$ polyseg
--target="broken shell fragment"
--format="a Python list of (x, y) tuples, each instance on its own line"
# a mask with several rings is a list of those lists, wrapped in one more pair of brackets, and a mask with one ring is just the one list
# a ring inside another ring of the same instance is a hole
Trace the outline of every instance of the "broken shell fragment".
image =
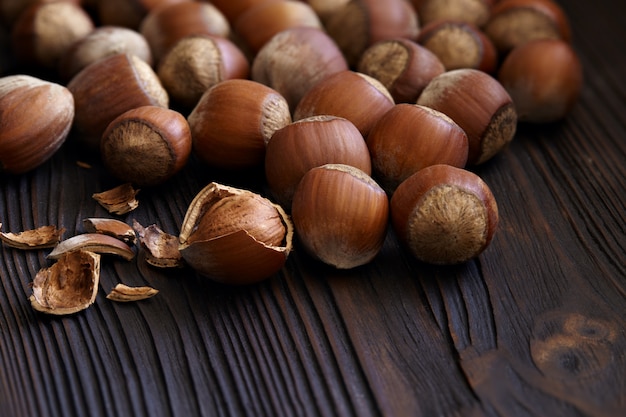
[[(36, 249), (53, 247), (58, 244), (61, 239), (62, 235), (65, 231), (65, 227), (59, 229), (55, 226), (49, 225), (47, 226), (42, 226), (37, 228), (16, 233), (4, 232), (0, 232), (0, 240), (4, 242), (7, 246), (20, 249)], [(0, 227), (3, 225), (0, 222)]]
[(141, 190), (135, 189), (130, 183), (126, 183), (99, 193), (95, 193), (91, 196), (111, 214), (123, 215), (137, 208), (139, 203), (136, 198), (137, 193)]
[(151, 225), (145, 228), (137, 221), (133, 219), (133, 227), (139, 239), (142, 248), (145, 250), (146, 262), (151, 265), (164, 268), (175, 267), (181, 267), (185, 264), (178, 247), (179, 243), (178, 237), (165, 232), (155, 225)]
[(36, 275), (32, 287), (33, 292), (29, 299), (33, 308), (38, 311), (49, 314), (60, 315), (72, 314), (87, 308), (95, 301), (97, 295), (100, 272), (100, 255), (92, 252), (80, 250), (66, 253), (59, 257), (59, 260), (50, 267), (41, 269)]
[(120, 240), (129, 245), (135, 244), (136, 240), (136, 234), (132, 227), (127, 224), (126, 223), (116, 219), (102, 218), (87, 218), (83, 220), (84, 229), (88, 233), (100, 233), (106, 235), (108, 235)]
[(149, 286), (131, 287), (124, 284), (118, 283), (105, 298), (119, 302), (127, 302), (138, 301), (150, 298), (157, 294), (159, 291)]
[(87, 233), (74, 236), (60, 242), (47, 257), (49, 259), (58, 259), (66, 253), (80, 250), (89, 251), (101, 254), (108, 254), (117, 255), (127, 260), (133, 259), (135, 254), (127, 244), (111, 236), (97, 233)]
[(249, 284), (263, 280), (278, 272), (283, 266), (292, 248), (293, 226), (288, 216), (280, 206), (253, 192), (210, 182), (192, 201), (184, 219), (179, 238), (181, 255), (187, 263), (200, 274), (220, 282), (230, 284)]

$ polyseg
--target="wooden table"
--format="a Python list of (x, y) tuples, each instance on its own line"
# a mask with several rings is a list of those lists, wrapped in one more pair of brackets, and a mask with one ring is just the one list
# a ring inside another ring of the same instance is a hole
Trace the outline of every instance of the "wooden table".
[[(129, 262), (113, 257), (103, 257), (99, 296), (93, 306), (73, 316), (55, 317), (36, 313), (29, 304), (30, 284), (37, 271), (51, 262), (45, 258), (49, 250), (21, 251), (1, 245), (0, 258), (0, 415), (5, 416), (374, 416), (622, 416), (626, 414), (626, 87), (624, 4), (616, 0), (569, 0), (560, 2), (572, 22), (575, 45), (585, 69), (585, 86), (577, 106), (564, 122), (546, 126), (521, 126), (509, 149), (475, 171), (490, 185), (499, 203), (501, 223), (492, 244), (478, 259), (457, 267), (431, 267), (411, 259), (390, 231), (381, 254), (369, 265), (349, 271), (337, 271), (311, 260), (297, 245), (282, 272), (262, 283), (241, 288), (215, 284), (188, 269), (162, 270), (147, 265), (140, 256)], [(90, 197), (117, 184), (95, 160), (91, 170), (75, 164), (86, 157), (67, 145), (53, 159), (28, 175), (0, 177), (0, 219), (3, 231), (17, 231), (49, 224), (67, 228), (64, 238), (82, 232), (83, 218), (111, 216)], [(206, 183), (213, 180), (263, 190), (259, 179), (225, 177), (193, 161), (180, 175), (158, 188), (139, 191), (140, 208), (120, 219), (158, 225), (167, 232), (177, 234), (189, 202)], [(104, 298), (117, 282), (155, 287), (161, 292), (151, 300), (122, 304)]]

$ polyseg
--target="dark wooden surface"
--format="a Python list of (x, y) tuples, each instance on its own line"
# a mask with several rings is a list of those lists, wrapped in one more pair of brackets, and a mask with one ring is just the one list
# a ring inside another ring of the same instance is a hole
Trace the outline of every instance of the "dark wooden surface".
[[(626, 416), (626, 69), (624, 4), (616, 0), (570, 0), (561, 2), (573, 25), (574, 43), (585, 68), (585, 86), (579, 102), (566, 121), (548, 126), (521, 126), (513, 143), (503, 154), (476, 170), (491, 187), (498, 201), (502, 221), (492, 244), (479, 259), (458, 267), (430, 267), (412, 260), (390, 232), (381, 253), (370, 265), (342, 273), (319, 264), (296, 248), (282, 272), (261, 284), (235, 288), (212, 283), (187, 269), (161, 271), (146, 265), (140, 257), (132, 262), (104, 257), (98, 298), (90, 309), (68, 317), (52, 317), (36, 313), (27, 300), (34, 274), (48, 264), (45, 250), (28, 252), (0, 247), (0, 416), (8, 416), (373, 416)], [(49, 224), (67, 228), (65, 238), (82, 231), (82, 218), (109, 215), (90, 196), (116, 184), (96, 162), (91, 170), (75, 164), (86, 157), (67, 145), (52, 160), (31, 173), (17, 177), (0, 177), (0, 220), (3, 231), (17, 231)], [(260, 179), (223, 178), (194, 161), (178, 176), (161, 187), (139, 192), (140, 208), (120, 219), (158, 225), (169, 233), (177, 234), (189, 201), (209, 181), (218, 180), (263, 191)], [(154, 299), (130, 304), (113, 303), (104, 297), (118, 281), (131, 285), (151, 285), (161, 291)]]

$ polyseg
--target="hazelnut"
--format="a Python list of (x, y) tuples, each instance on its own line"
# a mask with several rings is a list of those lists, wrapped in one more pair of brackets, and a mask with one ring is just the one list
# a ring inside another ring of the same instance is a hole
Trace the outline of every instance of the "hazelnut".
[(206, 34), (228, 38), (231, 32), (230, 24), (221, 12), (212, 4), (205, 2), (184, 1), (168, 4), (150, 11), (141, 22), (139, 30), (149, 43), (156, 66), (161, 59), (180, 39), (192, 35)]
[(370, 76), (381, 82), (389, 92), (396, 103), (414, 103), (425, 87), (434, 77), (444, 72), (445, 68), (437, 56), (427, 49), (412, 40), (399, 38), (379, 41), (375, 43), (364, 51), (357, 66), (357, 71)]
[(400, 184), (390, 200), (392, 226), (399, 239), (418, 260), (434, 264), (455, 264), (467, 261), (477, 256), (485, 250), (493, 238), (498, 222), (498, 208), (492, 192), (480, 177), (469, 171), (447, 165), (433, 165), (417, 172)]
[(62, 85), (25, 75), (13, 75), (0, 78), (0, 163), (0, 172), (19, 174), (32, 170), (50, 158), (62, 145), (65, 141), (71, 128), (74, 117), (74, 100), (70, 91)]
[(322, 80), (309, 89), (299, 102), (294, 111), (294, 121), (316, 115), (332, 115), (342, 117), (349, 120), (358, 128), (365, 139), (373, 124), (385, 113), (395, 105), (394, 101), (386, 88), (376, 79), (367, 75), (348, 70), (344, 70), (331, 75)]
[(514, 105), (510, 96), (498, 81), (487, 73), (473, 69), (459, 69), (446, 72), (434, 78), (424, 90), (418, 99), (417, 104), (432, 108), (446, 114), (460, 126), (468, 136), (469, 144), (468, 164), (473, 165), (484, 163), (505, 148), (515, 135), (517, 124), (517, 117)]
[[(49, 3), (59, 0), (2, 0), (0, 3), (0, 25), (10, 29), (22, 13), (24, 11), (35, 3)], [(77, 4), (81, 4), (82, 0), (63, 0)]]
[(362, 54), (369, 46), (381, 40), (396, 38), (405, 38), (413, 40), (417, 37), (419, 30), (418, 20), (415, 11), (407, 0), (389, 0), (385, 1), (375, 0), (350, 0), (347, 4), (334, 13), (327, 21), (326, 28), (329, 34), (337, 43), (351, 66), (356, 65)]
[(76, 140), (92, 149), (99, 149), (100, 140), (104, 131), (110, 122), (125, 111), (138, 107), (148, 105), (156, 105), (162, 107), (169, 107), (169, 98), (166, 91), (162, 86), (155, 72), (147, 63), (134, 55), (126, 54), (116, 54), (90, 64), (72, 78), (67, 86), (72, 93), (76, 103), (76, 113), (74, 121), (74, 128), (77, 133)]
[(138, 30), (142, 21), (149, 12), (159, 7), (163, 7), (170, 4), (180, 3), (188, 0), (93, 0), (97, 2), (96, 8), (98, 17), (101, 25), (108, 26), (115, 26), (129, 28), (134, 30)]
[(468, 139), (466, 134), (451, 118), (440, 112), (423, 106), (412, 104), (398, 104), (379, 119), (370, 132), (367, 139), (367, 144), (372, 160), (373, 176), (390, 195), (400, 183), (417, 171), (431, 165), (440, 164), (446, 164), (463, 168), (467, 162), (468, 150)]
[(490, 19), (483, 28), (484, 32), (490, 37), (500, 54), (504, 56), (515, 47), (536, 39), (561, 39), (569, 42), (571, 37), (571, 31), (568, 18), (558, 4), (551, 0), (501, 0), (494, 5)]
[(490, 73), (495, 71), (497, 64), (497, 55), (495, 47), (490, 39), (477, 27), (469, 23), (449, 20), (433, 22), (423, 27), (416, 41), (435, 54), (447, 70), (466, 68), (474, 68)]
[(370, 175), (371, 171), (370, 155), (364, 140), (357, 128), (349, 121), (339, 117), (323, 115), (303, 119), (287, 125), (274, 133), (267, 145), (265, 161), (265, 172), (268, 185), (277, 202), (287, 209), (291, 208), (291, 203), (294, 191), (303, 175), (312, 168), (329, 163), (339, 163), (356, 167)]
[(152, 56), (149, 45), (143, 36), (135, 31), (124, 27), (102, 26), (95, 29), (90, 33), (81, 39), (75, 42), (63, 55), (60, 60), (58, 69), (60, 77), (65, 80), (69, 80), (81, 70), (90, 64), (109, 56), (121, 53), (126, 53), (134, 55), (143, 60), (150, 65), (152, 65)]
[(372, 178), (362, 171), (354, 167), (342, 164), (326, 164), (309, 170), (302, 178), (293, 195), (292, 218), (297, 236), (307, 252), (313, 257), (338, 269), (349, 269), (369, 263), (380, 252), (386, 236), (389, 214), (389, 201), (384, 191)]
[(323, 79), (331, 75), (348, 69), (347, 63), (338, 47), (334, 42), (325, 32), (318, 28), (306, 27), (299, 27), (284, 30), (273, 37), (263, 46), (254, 59), (251, 73), (252, 79), (273, 88), (283, 95), (289, 104), (292, 110), (309, 89)]
[(415, 8), (421, 25), (425, 26), (433, 22), (441, 20), (452, 20), (469, 23), (480, 27), (486, 23), (490, 15), (490, 11), (493, 4), (500, 0), (410, 0)]
[(276, 0), (239, 0), (235, 1), (231, 0), (212, 0), (211, 3), (215, 5), (224, 15), (231, 24), (234, 24), (240, 15), (244, 13), (249, 9), (261, 3), (265, 3)]
[(12, 47), (18, 62), (28, 67), (50, 69), (56, 70), (60, 59), (71, 45), (91, 32), (94, 28), (94, 24), (90, 16), (77, 4), (65, 1), (35, 3), (22, 12), (12, 28)]
[(159, 184), (170, 178), (184, 167), (191, 152), (191, 135), (189, 126), (184, 116), (176, 111), (156, 106), (144, 106), (126, 111), (112, 121), (103, 134), (100, 144), (100, 150), (103, 161), (109, 172), (119, 179), (125, 182), (131, 182), (140, 186), (151, 186)]
[(248, 78), (250, 67), (247, 59), (241, 50), (228, 39), (209, 35), (187, 36), (179, 41), (165, 54), (158, 67), (157, 74), (172, 100), (186, 109), (192, 109), (197, 103), (204, 92), (214, 85), (221, 81), (236, 78)]
[(241, 38), (245, 44), (249, 47), (253, 54), (257, 52), (275, 35), (280, 32), (289, 28), (298, 27), (311, 27), (321, 29), (322, 25), (313, 9), (308, 4), (298, 1), (265, 1), (254, 5), (250, 7), (238, 17), (234, 24), (234, 30)]
[(241, 79), (234, 79), (220, 82), (205, 92), (189, 116), (188, 120), (192, 134), (194, 153), (203, 161), (210, 166), (228, 170), (243, 169), (252, 169), (262, 167), (264, 161), (266, 145), (275, 131), (291, 122), (291, 117), (287, 103), (283, 96), (269, 87), (254, 81)]
[(280, 206), (256, 193), (211, 182), (192, 201), (184, 218), (179, 238), (180, 243), (179, 250), (185, 262), (200, 274), (222, 283), (231, 284), (249, 284), (269, 278), (282, 268), (292, 248), (293, 227), (288, 216)]
[(503, 62), (498, 74), (498, 78), (513, 100), (520, 121), (543, 123), (556, 121), (566, 116), (576, 102), (582, 87), (583, 77), (581, 64), (577, 55), (568, 42), (560, 40), (544, 39), (529, 42), (512, 50)]
[(326, 23), (330, 17), (348, 3), (351, 0), (306, 0), (306, 1), (316, 13), (320, 18), (323, 23)]

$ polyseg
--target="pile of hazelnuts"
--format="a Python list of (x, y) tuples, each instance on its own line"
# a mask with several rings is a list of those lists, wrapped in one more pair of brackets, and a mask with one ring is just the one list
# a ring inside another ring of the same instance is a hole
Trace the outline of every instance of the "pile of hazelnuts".
[[(96, 152), (112, 176), (139, 186), (157, 186), (180, 171), (193, 153), (206, 166), (226, 171), (263, 170), (268, 191), (258, 212), (248, 194), (214, 184), (200, 195), (185, 220), (181, 249), (200, 242), (188, 262), (208, 262), (207, 250), (219, 254), (220, 270), (198, 268), (206, 275), (227, 282), (247, 283), (266, 278), (282, 267), (294, 234), (312, 257), (338, 268), (353, 268), (369, 263), (381, 250), (390, 223), (399, 239), (418, 260), (436, 264), (455, 264), (474, 258), (490, 244), (498, 223), (498, 208), (490, 188), (471, 169), (499, 154), (514, 139), (517, 123), (548, 123), (564, 118), (577, 100), (582, 84), (582, 67), (571, 45), (570, 25), (562, 9), (552, 0), (214, 0), (210, 2), (186, 0), (0, 0), (2, 58), (0, 88), (0, 171), (21, 175), (44, 163), (69, 137), (84, 149)], [(277, 247), (282, 255), (275, 266), (257, 275), (239, 270), (224, 273), (230, 252), (233, 264), (264, 265), (264, 255)], [(236, 233), (243, 238), (229, 243), (234, 249), (208, 249), (207, 241)], [(264, 241), (263, 232), (272, 228), (272, 241)], [(247, 238), (256, 248), (246, 253)], [(278, 221), (285, 227), (264, 226)]]

